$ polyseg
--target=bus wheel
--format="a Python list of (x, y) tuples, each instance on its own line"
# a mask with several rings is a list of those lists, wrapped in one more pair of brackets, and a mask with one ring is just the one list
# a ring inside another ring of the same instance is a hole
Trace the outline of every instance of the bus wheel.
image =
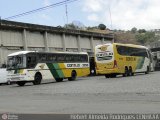
[(34, 85), (38, 85), (41, 84), (42, 77), (41, 73), (36, 73), (33, 83)]
[(24, 86), (26, 82), (24, 81), (19, 81), (15, 83), (20, 86)]
[(110, 74), (105, 74), (105, 76), (106, 78), (110, 78)]
[(63, 78), (55, 78), (56, 82), (62, 82), (63, 80)]
[(71, 75), (72, 76), (67, 79), (70, 81), (76, 80), (77, 75), (76, 71), (72, 71)]
[(134, 76), (134, 73), (132, 71), (131, 76)]
[(146, 74), (150, 73), (149, 72), (149, 66), (147, 66), (147, 69), (145, 73)]
[(132, 70), (132, 67), (131, 66), (129, 67), (128, 76), (133, 76), (134, 74)]
[(125, 73), (123, 73), (123, 77), (127, 77), (128, 75), (128, 67), (125, 67)]
[(114, 74), (111, 74), (110, 77), (112, 78), (114, 78), (118, 75)]

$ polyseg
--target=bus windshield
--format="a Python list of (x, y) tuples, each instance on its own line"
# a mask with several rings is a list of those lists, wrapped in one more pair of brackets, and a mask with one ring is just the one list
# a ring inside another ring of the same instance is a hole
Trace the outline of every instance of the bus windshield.
[(26, 56), (24, 55), (18, 55), (16, 56), (9, 56), (7, 62), (7, 69), (14, 69), (25, 68), (26, 66)]

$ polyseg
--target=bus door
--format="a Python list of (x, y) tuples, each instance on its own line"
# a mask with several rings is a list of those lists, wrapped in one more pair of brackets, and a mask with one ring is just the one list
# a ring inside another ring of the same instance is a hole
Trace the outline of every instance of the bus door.
[(90, 63), (90, 75), (94, 76), (95, 75), (96, 75), (95, 62), (94, 57), (90, 57), (89, 59)]

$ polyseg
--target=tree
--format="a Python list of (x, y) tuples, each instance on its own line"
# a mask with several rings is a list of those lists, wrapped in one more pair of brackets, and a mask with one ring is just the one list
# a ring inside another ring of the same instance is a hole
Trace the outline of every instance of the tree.
[(146, 35), (145, 33), (147, 40), (147, 42), (153, 42), (156, 38), (155, 37), (155, 33), (153, 32), (146, 32)]
[(98, 27), (100, 30), (105, 30), (106, 29), (106, 25), (102, 24), (99, 24)]
[(137, 32), (137, 28), (135, 27), (134, 26), (131, 30), (132, 33), (136, 33)]
[(72, 23), (68, 23), (70, 24), (65, 24), (64, 27), (70, 29), (77, 29), (79, 28)]
[(146, 42), (147, 41), (146, 38), (145, 34), (138, 34), (134, 37), (136, 37), (137, 42), (139, 42), (139, 43), (144, 45)]
[(139, 29), (138, 32), (141, 33), (145, 33), (147, 31), (144, 29)]
[(136, 36), (137, 42), (142, 43), (140, 44), (144, 44), (156, 41), (158, 40), (158, 37), (156, 37), (154, 32), (147, 32), (147, 31), (144, 33), (138, 33)]

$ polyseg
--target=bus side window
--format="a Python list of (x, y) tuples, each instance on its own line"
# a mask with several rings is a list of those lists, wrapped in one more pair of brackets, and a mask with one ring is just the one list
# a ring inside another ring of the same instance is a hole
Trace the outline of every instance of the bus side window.
[(117, 45), (116, 48), (117, 46), (117, 50), (120, 55), (127, 55), (125, 56), (129, 55), (128, 49), (129, 48), (125, 46), (121, 46)]
[(88, 61), (88, 57), (85, 55), (81, 55), (80, 60), (80, 61), (87, 62)]
[(66, 55), (65, 58), (66, 63), (67, 62), (71, 62), (72, 60), (72, 56), (70, 55)]
[(48, 54), (47, 57), (47, 61), (51, 62), (52, 63), (57, 61), (57, 55), (55, 54)]
[(60, 54), (58, 55), (57, 56), (57, 61), (60, 62), (65, 62), (65, 55), (61, 54)]
[(30, 68), (35, 67), (36, 61), (36, 57), (34, 56), (28, 56), (27, 59), (27, 67)]
[(27, 63), (31, 63), (31, 57), (27, 57)]
[(46, 54), (41, 54), (40, 53), (39, 58), (41, 62), (46, 62), (47, 58)]

